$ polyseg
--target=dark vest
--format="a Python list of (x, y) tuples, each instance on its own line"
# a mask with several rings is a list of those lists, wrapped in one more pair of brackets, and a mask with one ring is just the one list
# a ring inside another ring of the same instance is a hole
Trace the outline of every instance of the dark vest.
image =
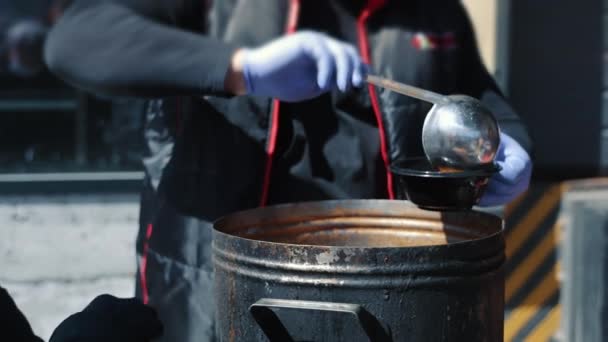
[[(423, 155), (421, 144), (421, 126), (431, 105), (382, 89), (371, 90), (366, 86), (346, 93), (334, 92), (309, 101), (295, 104), (279, 103), (268, 98), (241, 97), (225, 98), (211, 96), (167, 99), (162, 103), (162, 111), (169, 112), (171, 129), (176, 138), (172, 156), (162, 174), (160, 190), (173, 206), (184, 213), (211, 221), (227, 213), (259, 206), (266, 187), (268, 196), (265, 204), (315, 200), (354, 198), (386, 198), (390, 194), (387, 165), (403, 158)], [(468, 54), (477, 55), (462, 7), (458, 1), (391, 1), (291, 0), (250, 0), (238, 2), (225, 26), (216, 32), (222, 39), (245, 46), (258, 46), (284, 34), (290, 25), (300, 30), (316, 30), (358, 46), (364, 56), (367, 50), (373, 71), (380, 75), (443, 93), (463, 93), (479, 97), (484, 89), (472, 87), (469, 76), (463, 70), (470, 70)], [(268, 155), (270, 142), (276, 137), (276, 148), (272, 156)], [(374, 111), (374, 100), (379, 107)]]

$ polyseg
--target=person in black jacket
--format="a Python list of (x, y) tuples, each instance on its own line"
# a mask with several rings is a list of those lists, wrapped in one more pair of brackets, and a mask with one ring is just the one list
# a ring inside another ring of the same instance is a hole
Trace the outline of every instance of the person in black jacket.
[(75, 86), (101, 94), (146, 98), (146, 134), (149, 149), (143, 160), (146, 171), (146, 182), (143, 190), (137, 251), (140, 258), (138, 296), (157, 309), (165, 327), (164, 341), (201, 341), (214, 339), (214, 329), (211, 251), (211, 222), (228, 213), (257, 206), (300, 201), (355, 198), (394, 198), (394, 188), (390, 165), (406, 158), (422, 156), (421, 129), (429, 104), (363, 84), (367, 67), (380, 75), (445, 94), (462, 93), (478, 98), (494, 113), (500, 125), (502, 142), (497, 159), (503, 170), (492, 179), (481, 205), (500, 205), (508, 202), (527, 189), (532, 165), (527, 151), (532, 147), (526, 130), (481, 62), (471, 25), (462, 4), (456, 0), (254, 0), (225, 2), (196, 0), (76, 0), (51, 32), (44, 52), (50, 69)]
[(43, 340), (36, 336), (27, 320), (8, 293), (4, 288), (0, 287), (0, 328), (1, 326), (0, 340), (5, 341), (34, 342), (42, 342)]
[[(153, 308), (143, 305), (140, 300), (133, 298), (121, 299), (108, 295), (100, 295), (93, 300), (83, 311), (73, 314), (62, 322), (54, 331), (49, 342), (147, 342), (162, 335), (162, 325)], [(15, 342), (41, 342), (44, 341), (35, 335), (25, 316), (24, 316), (6, 290), (0, 287), (0, 341)]]

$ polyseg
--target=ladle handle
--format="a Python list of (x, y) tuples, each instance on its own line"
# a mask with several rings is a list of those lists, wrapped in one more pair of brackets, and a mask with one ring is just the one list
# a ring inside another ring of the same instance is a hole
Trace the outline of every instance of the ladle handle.
[(384, 88), (391, 90), (398, 93), (422, 100), (428, 102), (435, 104), (444, 104), (448, 101), (446, 97), (442, 95), (423, 89), (374, 75), (368, 74), (366, 77), (366, 82)]

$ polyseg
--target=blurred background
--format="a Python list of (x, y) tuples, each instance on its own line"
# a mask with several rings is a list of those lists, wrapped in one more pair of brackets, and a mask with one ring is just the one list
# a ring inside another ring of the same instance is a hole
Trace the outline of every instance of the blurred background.
[(47, 340), (56, 326), (69, 315), (81, 310), (99, 293), (109, 293), (122, 297), (133, 297), (136, 262), (134, 246), (138, 215), (139, 186), (143, 176), (141, 162), (143, 109), (138, 101), (111, 101), (75, 90), (51, 75), (44, 66), (41, 48), (46, 32), (60, 16), (68, 0), (0, 0), (0, 284), (8, 289), (31, 322), (36, 333)]
[[(46, 339), (62, 319), (83, 307), (98, 294), (103, 292), (123, 296), (133, 296), (135, 273), (134, 240), (137, 226), (139, 185), (143, 177), (141, 162), (143, 107), (139, 101), (103, 99), (74, 89), (50, 75), (42, 62), (41, 48), (46, 32), (60, 16), (67, 0), (0, 0), (0, 284), (9, 290), (31, 321), (35, 331)], [(535, 179), (530, 192), (507, 208), (507, 271), (505, 340), (510, 341), (528, 340), (599, 341), (608, 337), (603, 326), (608, 322), (602, 300), (590, 306), (583, 305), (589, 296), (601, 296), (608, 279), (605, 251), (606, 181), (602, 178), (608, 170), (608, 96), (604, 91), (608, 82), (608, 39), (607, 2), (603, 0), (568, 1), (492, 0), (464, 0), (475, 26), (483, 60), (528, 126), (534, 141)]]

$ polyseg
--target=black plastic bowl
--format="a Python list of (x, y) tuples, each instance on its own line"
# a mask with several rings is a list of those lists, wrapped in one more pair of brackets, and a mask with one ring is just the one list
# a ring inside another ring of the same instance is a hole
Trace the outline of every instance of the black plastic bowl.
[(501, 169), (497, 164), (492, 164), (472, 170), (453, 172), (440, 172), (433, 168), (426, 158), (413, 158), (398, 162), (391, 166), (396, 185), (396, 198), (404, 200), (408, 200), (423, 209), (448, 211), (465, 210), (470, 210), (474, 205), (478, 204), (485, 190), (491, 176)]

